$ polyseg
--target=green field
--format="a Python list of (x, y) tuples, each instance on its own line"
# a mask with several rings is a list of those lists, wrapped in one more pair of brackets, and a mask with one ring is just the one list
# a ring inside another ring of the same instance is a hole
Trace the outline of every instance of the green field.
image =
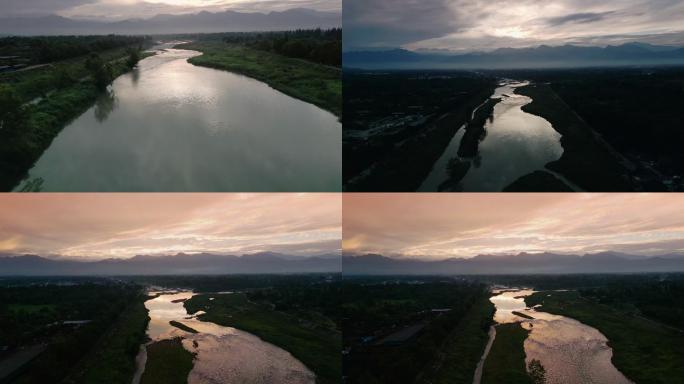
[(30, 314), (43, 311), (53, 311), (56, 309), (56, 305), (52, 304), (9, 304), (7, 308), (9, 311), (16, 312), (24, 312)]
[(516, 384), (531, 384), (533, 383), (526, 369), (525, 359), (524, 342), (528, 335), (529, 331), (521, 327), (520, 323), (501, 324), (496, 326), (496, 336), (489, 354), (485, 362), (482, 377), (481, 383), (486, 384), (497, 384), (501, 383)]
[(187, 378), (193, 366), (194, 355), (182, 346), (181, 338), (173, 338), (175, 339), (162, 340), (151, 344), (147, 346), (147, 361), (145, 369), (141, 379), (141, 384), (187, 384)]
[[(190, 314), (204, 309), (207, 313), (199, 316), (200, 320), (213, 322), (220, 325), (234, 327), (253, 334), (289, 352), (303, 363), (316, 374), (318, 383), (326, 384), (339, 382), (341, 375), (341, 362), (340, 358), (341, 344), (341, 336), (338, 330), (330, 329), (330, 322), (303, 320), (287, 313), (274, 310), (270, 307), (250, 301), (244, 293), (215, 295), (203, 294), (194, 296), (183, 304)], [(208, 300), (211, 296), (215, 300)]]
[(638, 383), (680, 383), (684, 381), (684, 332), (648, 319), (619, 310), (611, 306), (600, 304), (583, 297), (576, 291), (563, 292), (551, 291), (537, 293), (524, 299), (528, 306), (542, 304), (542, 311), (570, 317), (597, 329), (607, 337), (613, 350), (613, 364), (630, 379)]
[(97, 341), (95, 345), (79, 363), (72, 369), (73, 373), (62, 382), (66, 384), (96, 384), (104, 382), (114, 384), (126, 384), (130, 383), (136, 368), (135, 359), (141, 345), (145, 340), (145, 333), (149, 319), (147, 310), (144, 305), (147, 296), (140, 296), (135, 302), (131, 303), (119, 317), (114, 325)]
[(488, 296), (484, 296), (471, 307), (444, 342), (438, 355), (438, 363), (435, 370), (422, 376), (418, 383), (468, 384), (472, 382), (475, 369), (488, 341), (488, 330), (491, 323), (494, 310), (494, 305), (489, 301)]
[(341, 72), (339, 68), (318, 64), (300, 59), (290, 58), (269, 52), (252, 49), (238, 45), (231, 45), (220, 42), (203, 41), (183, 44), (176, 47), (200, 51), (204, 54), (188, 60), (191, 64), (230, 71), (245, 75), (264, 82), (279, 91), (296, 98), (320, 107), (331, 112), (337, 116), (341, 117), (342, 99)]

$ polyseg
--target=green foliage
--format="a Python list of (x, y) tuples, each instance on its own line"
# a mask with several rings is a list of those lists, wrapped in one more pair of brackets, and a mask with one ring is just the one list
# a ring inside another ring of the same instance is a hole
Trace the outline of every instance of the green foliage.
[(530, 376), (526, 370), (524, 346), (524, 342), (529, 332), (525, 329), (521, 327), (520, 323), (510, 323), (506, 324), (501, 324), (496, 326), (496, 336), (489, 354), (484, 364), (482, 379), (482, 384), (497, 384), (501, 383), (520, 384), (537, 384)]
[(181, 338), (174, 338), (174, 339), (158, 341), (147, 346), (147, 361), (144, 372), (141, 379), (141, 384), (186, 384), (188, 376), (193, 366), (194, 355), (186, 350), (182, 344)]
[(5, 136), (3, 137), (13, 136), (18, 134), (25, 130), (27, 114), (25, 109), (14, 88), (6, 84), (0, 84), (0, 137)]
[[(302, 362), (316, 374), (318, 383), (327, 384), (338, 383), (341, 376), (340, 356), (341, 346), (341, 335), (335, 324), (315, 309), (300, 305), (292, 308), (292, 301), (287, 298), (281, 300), (274, 292), (249, 293), (241, 293), (214, 295), (209, 294), (197, 295), (183, 303), (190, 314), (203, 309), (207, 313), (199, 316), (202, 321), (210, 321), (221, 325), (234, 327), (256, 335), (268, 342), (285, 349)], [(326, 293), (324, 287), (311, 286), (298, 288), (300, 297), (322, 295), (333, 301), (335, 296)], [(291, 286), (291, 290), (298, 289)], [(211, 296), (215, 300), (208, 300)]]
[(128, 51), (128, 55), (129, 55), (126, 61), (126, 65), (130, 68), (134, 68), (140, 60), (140, 49), (129, 48)]
[(533, 384), (546, 384), (546, 370), (538, 359), (534, 359), (529, 362), (528, 367), (528, 373), (532, 380)]
[[(344, 357), (344, 374), (350, 383), (376, 382), (381, 383), (470, 383), (476, 366), (487, 342), (487, 334), (493, 313), (493, 306), (483, 285), (471, 283), (444, 283), (428, 281), (417, 284), (396, 283), (392, 278), (390, 285), (383, 282), (350, 281), (343, 286), (341, 298), (343, 325), (344, 348), (350, 352)], [(400, 345), (376, 345), (377, 341), (397, 331), (416, 324), (426, 324), (422, 331)], [(448, 312), (434, 313), (430, 310), (437, 308), (450, 308)]]
[(291, 96), (320, 107), (340, 116), (342, 104), (341, 77), (339, 69), (299, 59), (291, 58), (265, 51), (250, 48), (242, 45), (207, 41), (178, 45), (177, 48), (197, 50), (204, 54), (187, 60), (192, 64), (239, 73), (264, 82), (276, 89)]
[(103, 90), (111, 83), (114, 78), (113, 68), (110, 63), (104, 62), (100, 56), (95, 54), (91, 54), (91, 56), (86, 60), (85, 65), (86, 69), (90, 70), (90, 74), (94, 81), (94, 83), (98, 89)]

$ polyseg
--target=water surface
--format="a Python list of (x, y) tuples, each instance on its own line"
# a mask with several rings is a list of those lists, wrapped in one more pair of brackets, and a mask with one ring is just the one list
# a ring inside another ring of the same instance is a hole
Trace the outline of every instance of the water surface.
[[(478, 156), (472, 159), (464, 158), (460, 160), (471, 162), (471, 167), (460, 183), (459, 189), (463, 191), (500, 191), (519, 178), (534, 171), (543, 169), (546, 164), (560, 158), (563, 152), (560, 142), (561, 136), (546, 119), (522, 111), (521, 107), (532, 102), (532, 98), (514, 93), (515, 89), (529, 84), (529, 82), (507, 81), (502, 82), (490, 98), (500, 98), (501, 100), (494, 108), (492, 117), (485, 125), (486, 136), (479, 144)], [(450, 159), (459, 157), (457, 153), (465, 131), (462, 126), (451, 140), (445, 151), (435, 164), (431, 172), (420, 187), (420, 191), (437, 191), (440, 184), (447, 179), (446, 167)]]
[[(200, 321), (196, 318), (199, 313), (188, 315), (182, 301), (190, 298), (195, 294), (188, 291), (169, 292), (165, 293), (153, 299), (146, 301), (145, 305), (149, 312), (150, 320), (147, 333), (152, 342), (173, 337), (183, 337), (183, 346), (189, 351), (195, 354), (194, 366), (188, 377), (188, 384), (215, 384), (248, 383), (261, 384), (274, 383), (315, 384), (315, 375), (302, 363), (286, 351), (262, 340), (255, 335), (230, 327), (225, 327), (209, 322)], [(196, 335), (186, 332), (170, 325), (172, 319), (197, 330)], [(140, 376), (144, 370), (144, 361), (136, 375)], [(142, 351), (137, 361), (147, 360), (141, 356), (146, 352)], [(132, 384), (138, 384), (135, 378)]]
[(29, 182), (39, 181), (41, 191), (339, 191), (341, 187), (341, 125), (335, 116), (315, 106), (290, 97), (254, 79), (228, 72), (191, 65), (186, 59), (200, 54), (191, 50), (164, 49), (140, 62), (137, 69), (116, 79), (107, 93), (102, 95), (96, 104), (64, 128), (31, 170), (28, 177), (16, 189), (20, 190)]
[[(523, 297), (533, 294), (534, 290), (522, 289), (497, 293), (489, 300), (496, 305), (494, 320), (499, 323), (521, 322), (522, 327), (531, 331), (524, 343), (527, 364), (534, 359), (539, 360), (546, 371), (546, 384), (627, 384), (631, 383), (612, 363), (612, 349), (607, 345), (608, 339), (596, 329), (571, 318), (542, 312), (543, 307), (527, 308)], [(513, 314), (513, 310), (535, 318), (531, 320)]]

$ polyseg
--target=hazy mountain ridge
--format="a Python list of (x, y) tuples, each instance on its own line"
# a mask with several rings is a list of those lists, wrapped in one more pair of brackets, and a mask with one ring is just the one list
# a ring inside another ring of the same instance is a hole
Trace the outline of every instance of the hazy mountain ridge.
[(175, 255), (157, 256), (140, 255), (127, 259), (117, 259), (113, 258), (94, 261), (81, 261), (70, 259), (54, 259), (33, 255), (0, 255), (0, 275), (9, 276), (21, 275), (36, 276), (61, 275), (143, 275), (192, 274), (247, 274), (270, 273), (320, 273), (341, 271), (341, 260), (339, 255), (327, 254), (305, 257), (268, 252), (246, 255), (225, 255), (209, 253), (191, 254), (180, 253)]
[(459, 258), (451, 258), (439, 260), (425, 260), (406, 258), (393, 258), (375, 254), (355, 255), (344, 254), (342, 260), (344, 274), (361, 275), (388, 275), (397, 274), (420, 275), (483, 274), (554, 274), (577, 273), (629, 273), (652, 272), (684, 272), (684, 254), (673, 254), (654, 256), (642, 256), (613, 252), (601, 252), (601, 253), (578, 255), (570, 255), (547, 253), (532, 254), (524, 253), (513, 255), (479, 255), (469, 259)]
[(599, 66), (649, 65), (668, 64), (684, 64), (684, 47), (659, 46), (642, 43), (627, 43), (622, 45), (602, 47), (590, 47), (570, 45), (556, 46), (543, 45), (531, 48), (502, 48), (489, 52), (475, 52), (462, 54), (441, 52), (437, 53), (417, 52), (402, 49), (359, 51), (343, 52), (343, 63), (344, 67), (373, 68), (395, 68), (399, 69), (426, 68), (514, 69), (519, 68), (553, 68)]
[(302, 8), (297, 8), (280, 12), (260, 13), (251, 13), (228, 11), (214, 13), (205, 11), (192, 14), (171, 15), (163, 14), (157, 15), (148, 19), (130, 19), (114, 22), (106, 22), (72, 19), (54, 15), (39, 17), (10, 17), (0, 18), (0, 35), (51, 35), (124, 34), (128, 35), (143, 34), (209, 33), (214, 32), (257, 31), (267, 31), (318, 28), (332, 28), (341, 26), (341, 14), (337, 12), (324, 12)]

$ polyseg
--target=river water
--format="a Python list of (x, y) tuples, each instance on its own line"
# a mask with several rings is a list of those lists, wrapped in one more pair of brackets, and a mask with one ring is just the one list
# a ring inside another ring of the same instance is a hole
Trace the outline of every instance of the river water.
[(21, 190), (27, 183), (40, 184), (41, 191), (227, 191), (341, 191), (341, 125), (334, 115), (315, 106), (290, 97), (256, 80), (229, 72), (191, 65), (186, 60), (201, 53), (188, 50), (168, 49), (172, 44), (159, 47), (157, 55), (143, 59), (135, 70), (116, 79), (107, 93), (102, 95), (96, 104), (64, 128), (30, 171), (28, 177), (14, 189)]
[(465, 131), (464, 126), (458, 130), (441, 156), (433, 166), (431, 172), (418, 190), (424, 192), (437, 191), (440, 184), (447, 180), (447, 165), (450, 159), (455, 158), (470, 162), (470, 168), (460, 183), (459, 190), (477, 192), (498, 192), (519, 178), (534, 171), (543, 169), (546, 164), (560, 158), (563, 152), (560, 142), (561, 136), (546, 119), (522, 111), (521, 107), (532, 102), (532, 98), (514, 93), (515, 89), (529, 84), (530, 83), (508, 80), (501, 82), (490, 98), (502, 98), (494, 108), (492, 117), (485, 125), (486, 135), (479, 145), (478, 155), (473, 159), (460, 158), (457, 153)]
[[(530, 332), (524, 344), (527, 364), (534, 359), (539, 360), (546, 371), (547, 384), (627, 384), (632, 383), (611, 363), (612, 349), (607, 345), (608, 339), (596, 329), (570, 318), (542, 312), (539, 308), (527, 308), (523, 297), (531, 295), (535, 291), (525, 289), (508, 291), (494, 291), (495, 295), (490, 300), (496, 307), (494, 319), (497, 324), (503, 323), (520, 322), (522, 326)], [(522, 313), (535, 318), (532, 320), (520, 317), (512, 313), (514, 311)]]
[[(305, 366), (288, 352), (262, 340), (255, 335), (230, 327), (224, 327), (213, 323), (200, 321), (195, 317), (200, 313), (189, 315), (186, 311), (182, 301), (193, 297), (194, 293), (187, 291), (157, 292), (162, 295), (146, 301), (145, 305), (149, 312), (150, 320), (147, 333), (152, 342), (173, 337), (183, 337), (183, 346), (189, 351), (195, 354), (194, 366), (188, 377), (188, 384), (220, 384), (243, 383), (263, 384), (272, 383), (315, 384), (315, 375)], [(143, 373), (146, 360), (146, 351), (143, 345), (138, 356), (138, 368), (132, 384), (138, 384)], [(186, 332), (170, 325), (172, 319), (199, 331), (195, 334)]]

